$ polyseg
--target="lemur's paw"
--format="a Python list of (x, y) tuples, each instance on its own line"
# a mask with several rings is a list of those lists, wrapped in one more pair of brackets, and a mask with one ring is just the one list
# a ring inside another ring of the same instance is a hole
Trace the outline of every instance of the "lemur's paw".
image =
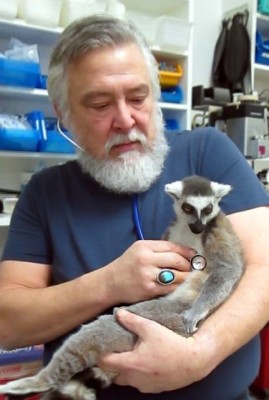
[(192, 310), (190, 309), (183, 312), (181, 318), (182, 316), (182, 320), (185, 327), (186, 333), (188, 333), (190, 335), (194, 333), (198, 330), (198, 325), (199, 319), (194, 318), (194, 317), (192, 314)]

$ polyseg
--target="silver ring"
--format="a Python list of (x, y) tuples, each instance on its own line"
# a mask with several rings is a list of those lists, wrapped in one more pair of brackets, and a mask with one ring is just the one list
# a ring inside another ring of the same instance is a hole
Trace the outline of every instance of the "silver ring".
[(172, 284), (175, 280), (175, 273), (171, 270), (167, 269), (163, 269), (157, 274), (156, 279), (159, 284), (164, 285), (168, 285)]

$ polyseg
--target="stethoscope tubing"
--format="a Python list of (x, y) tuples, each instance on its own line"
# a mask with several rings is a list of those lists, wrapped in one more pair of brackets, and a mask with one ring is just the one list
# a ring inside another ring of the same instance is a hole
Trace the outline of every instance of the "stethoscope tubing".
[[(139, 195), (136, 194), (132, 195), (132, 206), (133, 220), (135, 227), (137, 236), (139, 240), (144, 240), (144, 236), (141, 225), (139, 212), (138, 205), (138, 196)], [(65, 139), (71, 143), (81, 151), (83, 151), (83, 150), (78, 144), (65, 134), (61, 128), (60, 123), (60, 119), (57, 119), (57, 129), (60, 135), (62, 135)], [(201, 270), (205, 268), (207, 263), (205, 258), (201, 255), (196, 255), (190, 260), (192, 268), (198, 270), (195, 266), (195, 260), (198, 256), (199, 257), (201, 266), (200, 267)]]
[(60, 135), (62, 136), (74, 146), (78, 149), (83, 152), (84, 151), (82, 147), (80, 146), (66, 134), (63, 131), (60, 125), (60, 119), (57, 119), (57, 124), (56, 122), (57, 129)]
[[(138, 205), (138, 196), (139, 195), (136, 194), (132, 195), (132, 202), (133, 220), (135, 227), (137, 236), (139, 240), (144, 240), (144, 237), (141, 225), (139, 212)], [(207, 263), (206, 259), (204, 256), (200, 254), (196, 254), (190, 261), (192, 270), (202, 270), (206, 267)]]
[(139, 240), (144, 240), (144, 237), (140, 221), (140, 217), (138, 207), (138, 198), (137, 194), (133, 194), (135, 195), (132, 195), (132, 205), (133, 219), (136, 230), (137, 236)]

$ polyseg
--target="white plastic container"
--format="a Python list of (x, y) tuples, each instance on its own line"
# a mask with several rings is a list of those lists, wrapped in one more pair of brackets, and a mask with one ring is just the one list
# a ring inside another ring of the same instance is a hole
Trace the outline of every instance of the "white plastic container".
[(0, 0), (0, 18), (9, 19), (14, 19), (17, 17), (18, 7), (18, 0)]
[(14, 210), (16, 204), (18, 200), (18, 198), (12, 197), (7, 197), (3, 198), (3, 212), (5, 213), (12, 214)]
[(64, 0), (60, 16), (60, 26), (65, 27), (75, 20), (93, 14), (98, 13), (102, 13), (106, 12), (107, 4), (107, 0)]
[(125, 6), (121, 1), (117, 0), (108, 0), (106, 11), (108, 14), (113, 16), (117, 18), (124, 19), (126, 15), (126, 8)]
[(164, 50), (171, 51), (187, 51), (189, 42), (191, 28), (191, 24), (184, 20), (178, 18), (167, 16), (161, 16), (157, 18), (156, 29), (155, 45)]
[(147, 41), (150, 46), (154, 44), (155, 43), (156, 31), (156, 25), (157, 19), (153, 16), (148, 14), (144, 14), (141, 12), (134, 10), (128, 10), (127, 12), (127, 16), (137, 27), (143, 34), (145, 37)]
[(28, 23), (53, 28), (57, 27), (59, 25), (59, 21), (63, 0), (19, 0), (18, 16), (23, 19)]

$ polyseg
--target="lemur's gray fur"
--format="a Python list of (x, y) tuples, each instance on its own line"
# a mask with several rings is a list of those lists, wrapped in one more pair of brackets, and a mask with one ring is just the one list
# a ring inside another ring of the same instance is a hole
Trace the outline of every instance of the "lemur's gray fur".
[[(236, 286), (244, 271), (243, 253), (239, 240), (235, 234), (228, 219), (219, 208), (219, 201), (231, 190), (231, 186), (217, 183), (198, 176), (193, 176), (165, 185), (165, 191), (173, 197), (176, 220), (168, 229), (165, 235), (165, 239), (184, 245), (192, 247), (206, 258), (207, 266), (203, 271), (191, 271), (184, 282), (178, 286), (173, 293), (159, 298), (134, 304), (126, 307), (129, 311), (158, 322), (179, 334), (186, 337), (191, 335), (198, 329), (198, 325), (228, 298)], [(104, 315), (94, 321), (82, 326), (79, 331), (67, 339), (54, 355), (50, 363), (35, 376), (21, 379), (0, 386), (0, 393), (18, 395), (32, 393), (47, 392), (43, 395), (42, 400), (61, 399), (96, 400), (96, 385), (91, 385), (94, 381), (99, 383), (100, 387), (105, 387), (110, 385), (114, 376), (97, 368), (97, 362), (101, 355), (111, 352), (122, 352), (131, 350), (134, 346), (137, 337), (119, 324), (114, 315)]]

